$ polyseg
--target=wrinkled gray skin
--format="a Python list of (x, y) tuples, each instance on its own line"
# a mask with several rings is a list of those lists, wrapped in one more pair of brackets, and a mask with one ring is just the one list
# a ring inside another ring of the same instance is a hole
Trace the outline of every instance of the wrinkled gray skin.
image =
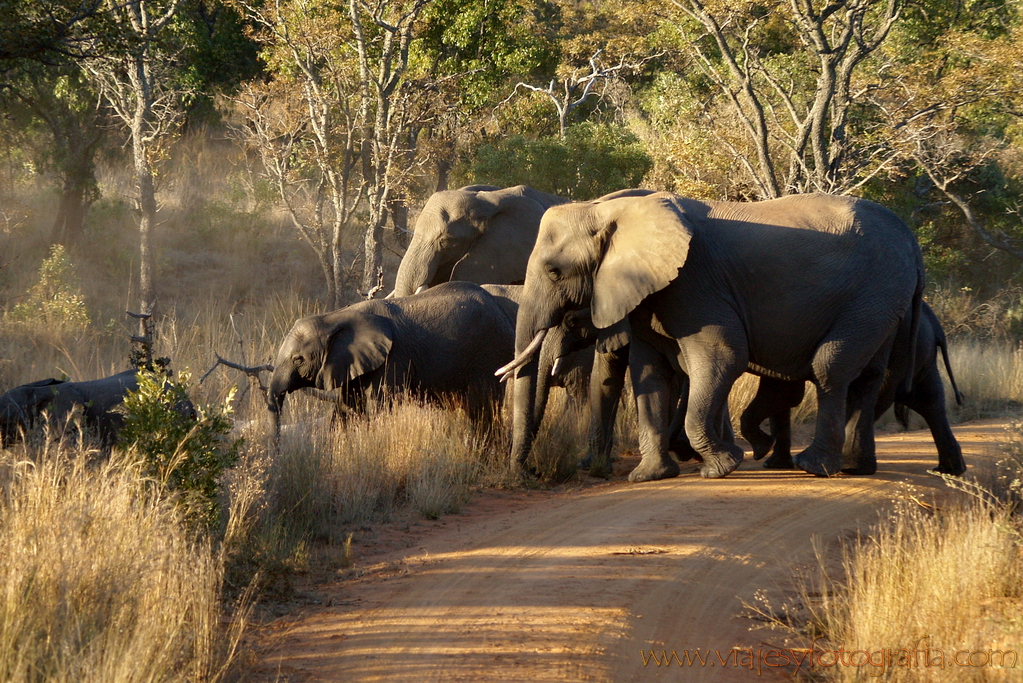
[(540, 219), (546, 208), (567, 201), (522, 185), (503, 189), (491, 186), (477, 185), (434, 193), (428, 200), (417, 219), (412, 240), (399, 266), (393, 297), (409, 296), (421, 290), (454, 280), (485, 284), (515, 284), (524, 281), (527, 260), (535, 242)]
[(303, 318), (295, 322), (279, 348), (268, 392), (268, 406), (276, 434), (286, 394), (306, 387), (335, 392), (339, 402), (357, 411), (366, 411), (388, 395), (407, 391), (433, 400), (454, 399), (464, 405), (474, 419), (481, 420), (490, 415), (495, 402), (501, 399), (502, 385), (493, 372), (513, 354), (514, 324), (494, 297), (477, 285), (454, 281), (402, 299), (364, 301), (330, 313)]
[[(956, 385), (949, 361), (946, 336), (933, 310), (924, 302), (913, 362), (911, 389), (907, 392), (902, 383), (910, 358), (906, 351), (910, 330), (906, 318), (901, 325), (874, 411), (875, 421), (894, 403), (897, 417), (903, 426), (907, 426), (909, 408), (924, 417), (938, 451), (937, 472), (959, 476), (967, 470), (960, 447), (950, 427), (946, 411), (945, 394), (936, 356), (940, 348), (956, 401), (961, 406), (964, 398)], [(773, 449), (773, 454), (764, 462), (766, 468), (783, 469), (792, 468), (790, 410), (799, 404), (803, 396), (805, 383), (761, 378), (757, 394), (743, 413), (740, 428), (741, 435), (752, 445), (755, 459), (759, 460)], [(874, 473), (877, 461), (861, 463), (869, 470), (861, 473)], [(764, 419), (770, 419), (771, 433), (766, 433), (760, 427)]]
[(76, 382), (66, 380), (46, 379), (16, 387), (0, 396), (0, 444), (11, 444), (22, 434), (39, 425), (44, 415), (55, 428), (63, 428), (72, 412), (78, 407), (82, 410), (82, 425), (96, 434), (103, 443), (112, 444), (123, 425), (123, 416), (115, 410), (123, 401), (128, 391), (136, 391), (138, 387), (135, 370), (131, 370), (96, 380)]
[[(741, 463), (743, 450), (727, 440), (720, 425), (732, 384), (745, 371), (792, 381), (813, 381), (818, 393), (816, 434), (810, 446), (794, 458), (797, 468), (827, 477), (873, 456), (873, 421), (857, 417), (873, 412), (900, 321), (908, 315), (914, 352), (924, 280), (922, 257), (914, 236), (896, 215), (875, 203), (846, 197), (799, 195), (755, 203), (705, 202), (660, 193), (643, 196), (624, 196), (552, 207), (544, 215), (527, 271), (524, 299), (517, 318), (516, 353), (520, 362), (528, 346), (572, 311), (588, 307), (602, 336), (611, 335), (626, 318), (631, 330), (629, 365), (639, 415), (641, 462), (629, 477), (633, 482), (676, 477), (680, 468), (667, 449), (672, 414), (671, 385), (680, 371), (691, 380), (684, 427), (692, 445), (703, 458), (702, 476), (723, 478)], [(846, 439), (847, 396), (858, 397), (848, 409), (852, 439)], [(518, 371), (520, 378), (536, 363), (533, 356)]]

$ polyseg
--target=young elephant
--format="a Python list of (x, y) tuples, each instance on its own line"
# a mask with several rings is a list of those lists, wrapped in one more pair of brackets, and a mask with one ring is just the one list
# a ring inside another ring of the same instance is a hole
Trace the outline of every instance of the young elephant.
[(83, 426), (95, 432), (103, 443), (112, 443), (123, 425), (123, 416), (115, 410), (123, 401), (128, 391), (136, 391), (138, 387), (135, 370), (130, 370), (96, 380), (76, 382), (66, 380), (46, 379), (19, 386), (0, 396), (0, 445), (12, 443), (21, 435), (39, 424), (44, 414), (52, 425), (62, 427), (75, 408), (81, 408)]
[[(911, 361), (902, 342), (910, 336), (908, 321), (902, 323), (874, 411), (876, 420), (894, 403), (897, 419), (906, 427), (908, 409), (912, 409), (925, 419), (937, 448), (939, 458), (936, 471), (959, 476), (967, 470), (961, 450), (949, 424), (945, 404), (945, 394), (937, 362), (937, 353), (940, 348), (956, 401), (962, 406), (963, 397), (956, 384), (949, 361), (946, 336), (933, 310), (923, 303), (912, 369), (908, 367)], [(761, 378), (757, 393), (741, 417), (740, 433), (753, 447), (755, 459), (759, 460), (773, 449), (773, 453), (765, 462), (765, 467), (776, 469), (792, 468), (790, 409), (801, 403), (805, 383)], [(908, 371), (912, 376), (912, 387), (907, 393), (901, 382)], [(770, 418), (771, 434), (766, 433), (759, 427), (763, 420)]]
[(286, 394), (307, 387), (333, 392), (340, 404), (362, 412), (388, 394), (408, 391), (436, 401), (451, 397), (464, 404), (476, 420), (489, 415), (503, 388), (493, 372), (513, 355), (514, 325), (493, 296), (477, 285), (461, 282), (441, 284), (420, 294), (398, 299), (364, 301), (330, 313), (306, 317), (296, 321), (280, 346), (268, 392), (268, 406), (276, 432)]

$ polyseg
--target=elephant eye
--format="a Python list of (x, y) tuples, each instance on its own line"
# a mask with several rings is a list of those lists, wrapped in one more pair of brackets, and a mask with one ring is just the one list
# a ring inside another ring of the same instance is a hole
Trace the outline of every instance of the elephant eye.
[(294, 365), (301, 365), (303, 361), (303, 357), (300, 355), (296, 355), (292, 357), (292, 361)]
[(548, 266), (546, 270), (549, 278), (553, 281), (559, 281), (562, 277), (562, 271), (558, 268), (554, 266)]

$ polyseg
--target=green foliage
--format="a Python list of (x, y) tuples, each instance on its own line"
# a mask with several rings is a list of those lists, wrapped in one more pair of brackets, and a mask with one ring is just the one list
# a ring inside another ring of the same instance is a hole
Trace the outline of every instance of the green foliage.
[(500, 186), (527, 184), (542, 191), (578, 200), (592, 199), (620, 189), (639, 186), (653, 164), (642, 145), (635, 136), (618, 126), (584, 121), (567, 129), (565, 140), (554, 138), (532, 140), (516, 135), (482, 146), (463, 173), (465, 183), (489, 183)]
[(159, 372), (141, 370), (138, 374), (139, 389), (135, 392), (130, 392), (124, 401), (125, 423), (120, 435), (120, 446), (137, 451), (146, 473), (161, 485), (163, 489), (178, 496), (189, 517), (196, 522), (211, 524), (216, 520), (218, 495), (221, 475), (238, 461), (242, 439), (230, 440), (233, 391), (221, 405), (195, 406), (193, 413), (186, 389), (189, 377), (188, 373), (181, 373), (176, 381)]
[(63, 245), (58, 244), (51, 247), (50, 256), (44, 260), (39, 270), (39, 281), (30, 289), (27, 299), (13, 308), (6, 317), (10, 320), (22, 323), (38, 323), (53, 329), (80, 330), (88, 326), (90, 318), (84, 301), (79, 293), (79, 283), (74, 271), (74, 266)]
[(549, 77), (554, 72), (559, 55), (557, 32), (560, 27), (560, 11), (555, 3), (539, 0), (524, 2), (509, 0), (435, 0), (424, 11), (425, 26), (417, 43), (420, 53), (417, 57), (436, 78), (460, 73), (458, 95), (462, 105), (474, 110), (494, 101), (499, 86), (510, 78)]

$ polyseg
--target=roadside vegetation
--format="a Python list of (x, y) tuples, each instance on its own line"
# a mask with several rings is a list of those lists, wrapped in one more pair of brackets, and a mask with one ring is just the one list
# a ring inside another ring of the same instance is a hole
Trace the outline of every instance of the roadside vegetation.
[[(464, 414), (403, 398), (368, 419), (333, 430), (328, 405), (298, 394), (287, 401), (280, 456), (269, 455), (264, 400), (257, 383), (215, 362), (216, 354), (250, 367), (269, 361), (294, 319), (354, 302), (392, 281), (419, 207), (434, 190), (466, 184), (518, 184), (581, 201), (632, 185), (715, 199), (752, 200), (810, 191), (851, 193), (887, 204), (908, 222), (922, 245), (930, 283), (927, 296), (949, 334), (953, 366), (968, 403), (949, 407), (953, 421), (1018, 414), (1023, 405), (1023, 82), (1023, 18), (1018, 2), (846, 2), (815, 14), (812, 3), (760, 3), (530, 0), (247, 1), (243, 0), (0, 0), (0, 391), (45, 377), (99, 378), (127, 368), (136, 324), (125, 311), (154, 313), (154, 356), (171, 358), (172, 382), (201, 408), (197, 423), (180, 424), (152, 384), (132, 409), (138, 421), (110, 454), (42, 432), (0, 451), (0, 678), (13, 681), (230, 681), (254, 596), (287, 597), (293, 575), (318, 563), (350, 564), (353, 533), (404, 514), (435, 518), (459, 510), (479, 487), (518, 485), (507, 463), (507, 424), (472, 427)], [(986, 482), (960, 509), (905, 513), (851, 550), (814, 617), (814, 629), (832, 639), (885, 644), (955, 613), (965, 631), (930, 635), (954, 640), (1019, 596), (1018, 443), (1010, 453), (1009, 483)], [(586, 446), (586, 412), (555, 392), (531, 464), (548, 486), (572, 479)], [(635, 410), (627, 403), (618, 416), (618, 450), (636, 450)], [(748, 375), (735, 386), (730, 405), (736, 418), (756, 388)], [(793, 415), (803, 430), (812, 426), (813, 391)], [(885, 604), (884, 592), (899, 596), (891, 608), (864, 616), (857, 605)], [(980, 607), (948, 605), (975, 590)], [(905, 597), (909, 583), (942, 591)], [(893, 552), (910, 573), (890, 572)], [(132, 22), (129, 10), (147, 13), (148, 22)], [(871, 632), (871, 621), (896, 630)]]

